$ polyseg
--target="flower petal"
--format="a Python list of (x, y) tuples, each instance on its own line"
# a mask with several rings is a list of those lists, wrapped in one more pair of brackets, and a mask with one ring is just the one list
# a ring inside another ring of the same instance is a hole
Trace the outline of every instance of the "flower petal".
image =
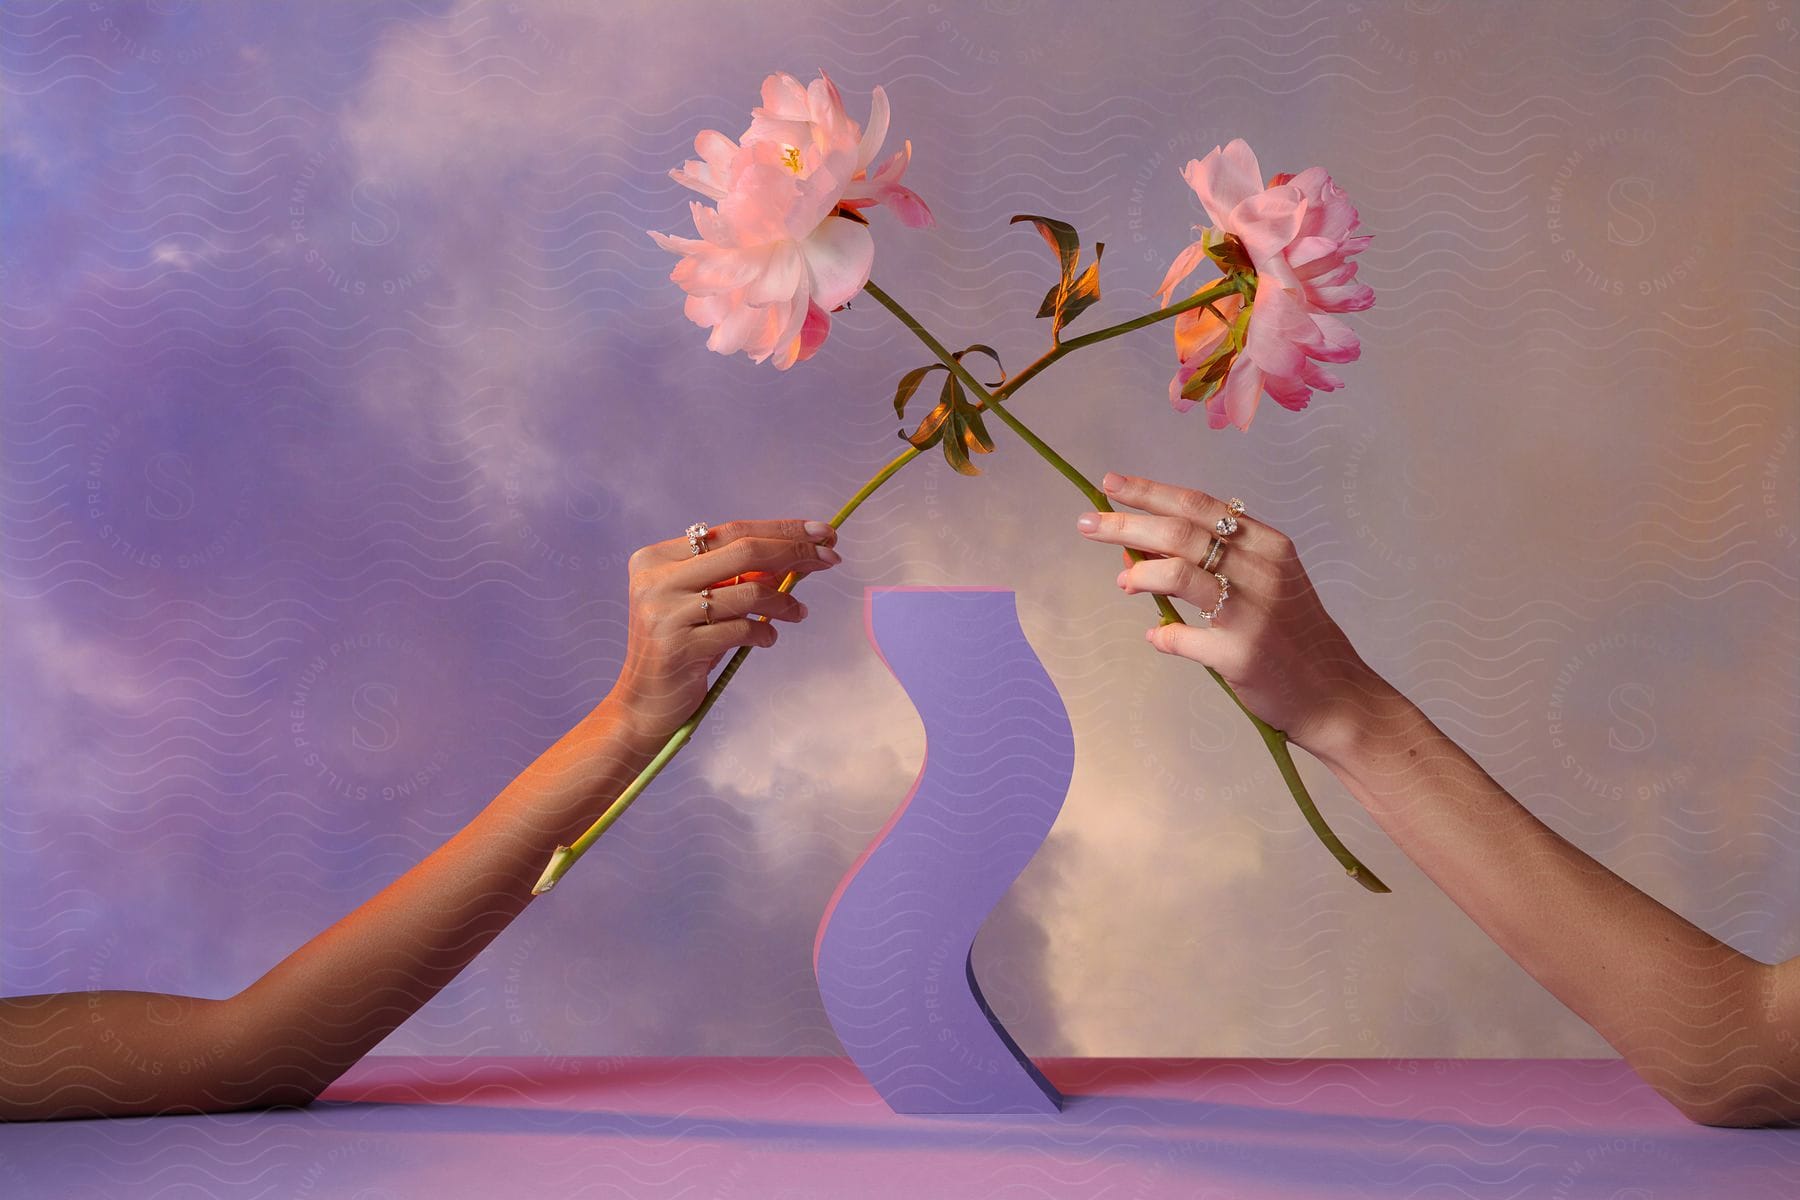
[(1318, 334), (1319, 344), (1309, 348), (1310, 356), (1327, 362), (1338, 363), (1354, 361), (1360, 356), (1361, 345), (1359, 339), (1346, 323), (1326, 313), (1312, 313), (1311, 319)]
[(1262, 176), (1255, 154), (1241, 137), (1221, 148), (1217, 146), (1202, 159), (1190, 160), (1183, 172), (1183, 177), (1194, 190), (1215, 226), (1223, 232), (1237, 232), (1228, 222), (1232, 211), (1247, 198), (1263, 190)]
[(1170, 297), (1176, 287), (1205, 259), (1203, 242), (1195, 241), (1183, 249), (1172, 263), (1165, 275), (1157, 291), (1161, 305), (1166, 307), (1170, 302)]
[(799, 245), (808, 269), (811, 293), (820, 305), (828, 310), (836, 309), (849, 300), (867, 283), (873, 262), (874, 242), (866, 225), (840, 217), (832, 217), (821, 223), (817, 230)]
[(808, 312), (801, 331), (799, 352), (796, 360), (803, 361), (811, 357), (826, 340), (831, 327), (830, 314), (814, 302), (809, 302)]
[(692, 295), (714, 295), (736, 291), (756, 282), (768, 270), (769, 250), (761, 247), (744, 250), (726, 249), (705, 245), (701, 250), (682, 259), (671, 272), (670, 279)]
[(1299, 190), (1289, 185), (1258, 193), (1241, 203), (1233, 214), (1237, 235), (1242, 242), (1259, 276), (1272, 275), (1285, 286), (1292, 286), (1296, 281), (1283, 253), (1298, 234), (1305, 215), (1307, 202)]
[(1264, 372), (1244, 355), (1239, 354), (1223, 385), (1208, 398), (1207, 405), (1210, 427), (1221, 428), (1228, 422), (1243, 430), (1248, 428), (1254, 415), (1263, 385)]
[(1260, 171), (1254, 154), (1241, 138), (1235, 139), (1224, 148), (1216, 147), (1203, 158), (1189, 161), (1183, 172), (1183, 177), (1195, 192), (1213, 225), (1222, 232), (1236, 232), (1229, 222), (1232, 211), (1244, 200), (1262, 189)]
[(770, 311), (778, 315), (778, 327), (771, 333), (770, 340), (772, 365), (781, 370), (788, 369), (800, 360), (806, 322), (812, 306), (809, 297), (802, 290), (783, 304), (771, 306)]
[(884, 89), (878, 85), (872, 91), (870, 116), (859, 145), (856, 165), (859, 170), (864, 169), (873, 161), (887, 135), (890, 118), (889, 104)]
[(886, 189), (883, 195), (883, 201), (900, 219), (907, 226), (913, 228), (928, 228), (935, 225), (935, 218), (923, 200), (910, 189), (896, 185)]
[(1234, 292), (1211, 305), (1226, 318), (1224, 323), (1207, 308), (1192, 309), (1177, 315), (1174, 326), (1174, 335), (1178, 359), (1183, 362), (1206, 357), (1217, 349), (1229, 332), (1228, 322), (1234, 319), (1242, 308), (1243, 296)]
[(1311, 397), (1311, 389), (1301, 380), (1265, 374), (1262, 386), (1275, 401), (1291, 411), (1299, 411), (1306, 407)]
[(1321, 341), (1320, 335), (1295, 294), (1277, 286), (1271, 279), (1260, 284), (1255, 299), (1244, 351), (1265, 371), (1282, 377), (1298, 377), (1307, 347)]

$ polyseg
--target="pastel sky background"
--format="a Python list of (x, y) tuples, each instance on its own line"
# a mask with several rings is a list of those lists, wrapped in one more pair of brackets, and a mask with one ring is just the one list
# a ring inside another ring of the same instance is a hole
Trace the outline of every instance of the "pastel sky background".
[[(1164, 329), (1079, 354), (1021, 394), (1019, 410), (1093, 477), (1113, 468), (1236, 495), (1294, 537), (1327, 603), (1364, 653), (1552, 827), (1712, 933), (1766, 960), (1800, 953), (1800, 353), (1800, 11), (1760, 0), (1659, 3), (919, 3), (150, 3), (0, 7), (4, 613), (0, 634), (0, 993), (119, 987), (227, 995), (417, 861), (607, 692), (623, 656), (624, 556), (699, 519), (829, 515), (897, 448), (891, 386), (922, 354), (877, 305), (857, 302), (817, 358), (787, 373), (707, 352), (646, 229), (688, 232), (687, 194), (666, 177), (704, 127), (740, 132), (766, 72), (832, 73), (858, 116), (882, 83), (938, 228), (914, 233), (877, 213), (877, 279), (948, 339), (990, 341), (1015, 365), (1041, 348), (1049, 257), (1011, 213), (1049, 212), (1107, 244), (1100, 320), (1136, 314), (1201, 215), (1180, 166), (1237, 135), (1274, 171), (1326, 165), (1377, 237), (1360, 261), (1379, 305), (1353, 319), (1366, 347), (1345, 388), (1296, 415), (1267, 404), (1248, 434), (1170, 411)], [(1301, 767), (1336, 829), (1395, 889), (1377, 898), (1350, 884), (1306, 830), (1254, 735), (1202, 671), (1143, 644), (1154, 607), (1115, 591), (1116, 556), (1073, 533), (1082, 498), (1005, 434), (977, 480), (922, 458), (844, 528), (845, 565), (802, 587), (813, 617), (749, 662), (698, 737), (589, 859), (382, 1048), (430, 1054), (836, 1053), (808, 961), (826, 898), (916, 775), (923, 731), (862, 631), (865, 586), (942, 583), (1016, 588), (1023, 625), (1071, 708), (1079, 762), (1062, 819), (977, 943), (977, 973), (1022, 1045), (1034, 1054), (1606, 1056), (1610, 1048), (1503, 955), (1401, 855), (1317, 762)]]

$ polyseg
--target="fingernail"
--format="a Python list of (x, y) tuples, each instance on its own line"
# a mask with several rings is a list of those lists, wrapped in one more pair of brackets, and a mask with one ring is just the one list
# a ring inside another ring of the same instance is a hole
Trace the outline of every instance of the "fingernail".
[(1122, 569), (1116, 578), (1116, 585), (1122, 588), (1125, 587), (1127, 571)]
[(817, 551), (818, 556), (821, 560), (834, 565), (842, 561), (841, 556), (834, 550), (827, 546), (820, 546)]
[(804, 524), (804, 530), (810, 538), (821, 539), (831, 535), (834, 531), (832, 526), (825, 522), (814, 520), (807, 520)]
[(1123, 477), (1113, 472), (1108, 471), (1104, 476), (1102, 482), (1103, 490), (1110, 491), (1116, 490), (1123, 483)]
[(1080, 531), (1090, 533), (1096, 531), (1099, 526), (1098, 514), (1086, 513), (1077, 518), (1076, 526)]

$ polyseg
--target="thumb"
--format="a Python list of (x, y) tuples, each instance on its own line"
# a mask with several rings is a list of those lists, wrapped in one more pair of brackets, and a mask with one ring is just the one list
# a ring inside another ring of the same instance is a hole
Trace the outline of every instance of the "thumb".
[(1156, 626), (1146, 630), (1146, 640), (1159, 651), (1218, 668), (1213, 659), (1219, 648), (1214, 630), (1181, 623), (1171, 623)]

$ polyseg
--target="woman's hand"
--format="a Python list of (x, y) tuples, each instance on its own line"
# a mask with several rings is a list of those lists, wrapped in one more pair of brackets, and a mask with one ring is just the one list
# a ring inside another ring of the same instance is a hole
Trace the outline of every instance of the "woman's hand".
[[(709, 675), (727, 653), (740, 645), (772, 646), (778, 635), (772, 620), (799, 622), (808, 612), (804, 603), (777, 588), (791, 570), (806, 575), (842, 561), (832, 547), (838, 533), (828, 522), (793, 520), (734, 521), (712, 528), (698, 556), (684, 536), (640, 547), (630, 558), (628, 645), (623, 669), (611, 696), (638, 732), (666, 738), (698, 708), (709, 687)], [(710, 625), (701, 604), (701, 587), (710, 587)], [(773, 620), (751, 619), (751, 613)]]
[(1158, 650), (1194, 660), (1220, 672), (1246, 706), (1297, 744), (1323, 759), (1352, 739), (1374, 696), (1389, 689), (1361, 658), (1319, 599), (1288, 537), (1252, 516), (1243, 516), (1211, 571), (1201, 571), (1218, 520), (1228, 514), (1225, 502), (1208, 494), (1142, 478), (1108, 473), (1102, 485), (1111, 502), (1146, 512), (1083, 513), (1076, 526), (1087, 538), (1133, 548), (1150, 557), (1121, 571), (1116, 582), (1127, 593), (1160, 593), (1210, 612), (1220, 601), (1215, 572), (1229, 579), (1229, 595), (1213, 621), (1151, 628), (1146, 637)]

